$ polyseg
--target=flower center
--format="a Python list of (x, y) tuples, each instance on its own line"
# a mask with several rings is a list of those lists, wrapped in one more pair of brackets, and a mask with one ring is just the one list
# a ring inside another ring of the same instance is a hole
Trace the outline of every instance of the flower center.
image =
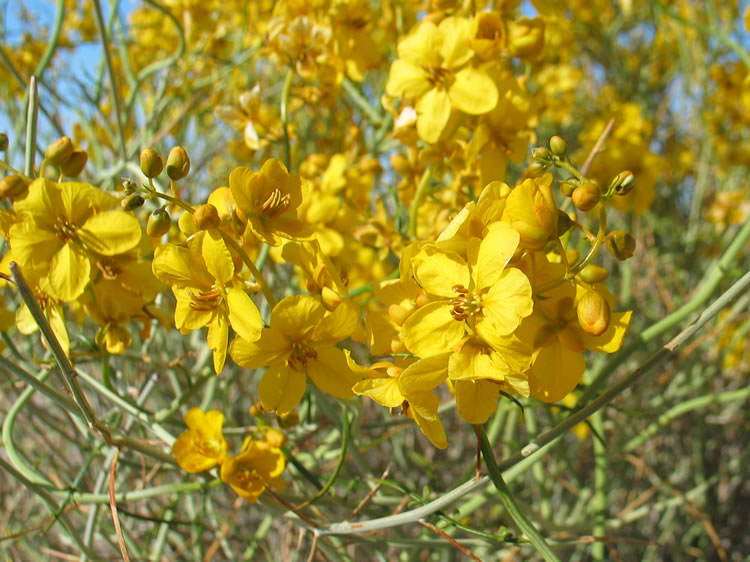
[(458, 284), (451, 287), (457, 296), (451, 299), (449, 303), (454, 306), (451, 310), (451, 316), (458, 321), (465, 321), (476, 314), (481, 311), (481, 301), (478, 295), (473, 294), (463, 285)]
[(428, 74), (428, 81), (435, 87), (447, 90), (449, 88), (452, 76), (450, 70), (439, 66), (430, 66), (425, 69)]
[(287, 363), (289, 367), (295, 370), (300, 370), (299, 367), (306, 364), (309, 359), (317, 359), (317, 351), (313, 348), (303, 341), (294, 341), (291, 346), (292, 351), (288, 360)]
[(266, 199), (259, 207), (259, 214), (269, 218), (272, 218), (280, 214), (289, 207), (291, 197), (288, 193), (284, 194), (278, 189), (274, 189)]
[(191, 298), (190, 308), (197, 311), (211, 311), (215, 309), (219, 306), (223, 292), (220, 288), (213, 288), (209, 290), (195, 292), (193, 291), (187, 291)]

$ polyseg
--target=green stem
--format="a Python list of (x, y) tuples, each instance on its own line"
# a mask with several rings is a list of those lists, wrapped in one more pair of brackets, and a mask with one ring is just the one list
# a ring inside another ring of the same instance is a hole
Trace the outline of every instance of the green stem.
[(127, 161), (127, 154), (121, 102), (115, 73), (111, 55), (109, 48), (109, 42), (107, 30), (104, 20), (100, 0), (93, 0), (94, 9), (97, 26), (102, 39), (103, 52), (108, 71), (112, 93), (112, 101), (115, 114), (119, 140), (120, 150), (120, 156), (123, 161)]
[(646, 343), (654, 339), (674, 327), (696, 311), (706, 302), (730, 269), (731, 264), (744, 247), (750, 237), (750, 219), (747, 219), (744, 225), (722, 255), (709, 269), (694, 296), (684, 305), (640, 333), (635, 341), (631, 343), (620, 351), (609, 361), (600, 368), (592, 371), (591, 383), (587, 387), (581, 399), (581, 403), (586, 403), (599, 389), (611, 373), (636, 351), (642, 349)]
[(24, 174), (28, 177), (32, 177), (34, 170), (34, 162), (36, 145), (38, 110), (38, 95), (37, 80), (36, 76), (32, 76), (29, 83), (26, 129), (26, 136), (25, 157)]
[(481, 451), (490, 477), (493, 482), (508, 513), (521, 530), (546, 561), (559, 561), (558, 557), (551, 549), (543, 537), (521, 511), (505, 481), (495, 459), (491, 444), (481, 426), (475, 426), (478, 435), (481, 440)]
[(431, 175), (431, 168), (429, 165), (425, 170), (416, 189), (415, 195), (410, 208), (409, 226), (408, 233), (411, 239), (416, 240), (417, 236), (418, 212), (423, 200), (427, 192)]
[(289, 114), (288, 107), (291, 88), (294, 76), (294, 69), (290, 67), (286, 75), (282, 91), (280, 107), (280, 116), (282, 123), (285, 161), (287, 169), (290, 173), (292, 168), (291, 155), (291, 145), (289, 131)]
[(299, 506), (298, 509), (302, 509), (308, 506), (327, 493), (328, 491), (333, 485), (338, 477), (346, 459), (349, 442), (350, 432), (350, 420), (346, 410), (344, 408), (342, 418), (342, 439), (341, 450), (338, 463), (332, 475), (323, 487), (311, 498)]
[[(592, 535), (599, 537), (606, 535), (605, 525), (607, 517), (607, 449), (600, 439), (593, 439), (594, 459), (594, 487), (595, 491), (593, 500), (594, 522)], [(599, 436), (604, 436), (604, 428), (602, 410), (593, 413), (591, 421), (594, 430)], [(605, 560), (604, 542), (595, 541), (592, 547), (592, 556), (594, 560)]]
[(51, 35), (44, 52), (35, 70), (34, 75), (40, 78), (50, 61), (56, 49), (59, 39), (65, 12), (65, 0), (57, 0), (55, 21), (54, 21)]
[(345, 77), (342, 83), (342, 87), (344, 91), (350, 98), (360, 111), (366, 115), (371, 124), (375, 127), (379, 127), (382, 122), (382, 118), (380, 114), (369, 102), (362, 94), (356, 86), (349, 79)]

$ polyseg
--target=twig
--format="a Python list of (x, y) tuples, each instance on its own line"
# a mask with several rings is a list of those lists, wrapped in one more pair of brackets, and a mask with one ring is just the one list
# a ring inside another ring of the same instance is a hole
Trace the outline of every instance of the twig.
[(109, 487), (110, 507), (115, 531), (118, 541), (119, 548), (124, 561), (129, 562), (129, 558), (123, 535), (121, 529), (117, 509), (115, 488), (116, 468), (119, 457), (119, 449), (116, 449), (110, 468), (109, 483)]
[(481, 562), (481, 559), (475, 556), (466, 548), (461, 545), (452, 537), (435, 526), (421, 519), (418, 523), (431, 530), (447, 540), (456, 548), (461, 551), (464, 555), (477, 562)]
[(611, 118), (604, 130), (597, 140), (594, 146), (588, 155), (586, 160), (579, 170), (584, 175), (586, 174), (595, 157), (598, 153), (612, 129), (616, 119)]

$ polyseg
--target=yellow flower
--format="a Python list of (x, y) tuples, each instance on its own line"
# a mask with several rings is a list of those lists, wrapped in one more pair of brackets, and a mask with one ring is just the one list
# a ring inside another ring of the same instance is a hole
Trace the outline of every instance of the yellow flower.
[(239, 210), (246, 216), (249, 229), (264, 242), (272, 246), (278, 246), (281, 242), (280, 238), (299, 240), (309, 239), (311, 234), (310, 229), (298, 218), (298, 208), (302, 202), (306, 186), (305, 181), (296, 174), (289, 174), (283, 163), (275, 159), (269, 159), (263, 165), (260, 171), (256, 172), (246, 167), (235, 168), (229, 176), (230, 189)]
[(175, 326), (184, 334), (208, 325), (207, 342), (213, 354), (215, 372), (220, 374), (225, 362), (228, 339), (228, 329), (230, 325), (237, 334), (248, 341), (255, 341), (260, 337), (263, 321), (255, 304), (241, 287), (241, 281), (237, 281), (238, 286), (230, 286), (235, 277), (235, 267), (232, 257), (221, 236), (217, 231), (202, 231), (190, 238), (187, 247), (170, 244), (157, 247), (152, 264), (154, 275), (165, 284), (170, 285), (177, 300), (175, 312)]
[(226, 456), (227, 448), (227, 443), (222, 433), (222, 427), (225, 415), (216, 410), (210, 410), (204, 413), (200, 408), (194, 407), (185, 414), (185, 422), (188, 427), (188, 431), (183, 432), (172, 446), (172, 451), (175, 456), (180, 467), (187, 472), (196, 473), (207, 470), (223, 462)]
[(548, 240), (557, 234), (558, 210), (550, 186), (552, 177), (549, 173), (542, 178), (530, 178), (513, 188), (507, 199), (503, 216), (503, 220), (511, 225), (520, 235), (520, 246), (525, 249), (534, 252), (543, 250)]
[(467, 251), (469, 258), (468, 262), (454, 252), (443, 251), (434, 245), (424, 245), (413, 259), (414, 276), (425, 291), (436, 299), (413, 312), (403, 324), (402, 337), (407, 349), (419, 356), (424, 357), (455, 350), (467, 332), (477, 335), (490, 345), (497, 344), (502, 345), (502, 338), (512, 333), (518, 326), (522, 318), (530, 315), (533, 307), (530, 283), (524, 274), (516, 268), (504, 268), (518, 247), (519, 235), (502, 221), (491, 224), (485, 239), (471, 238)]
[(471, 23), (469, 19), (458, 17), (447, 17), (437, 26), (429, 21), (420, 23), (413, 32), (399, 41), (398, 48), (399, 58), (392, 64), (385, 92), (392, 96), (403, 96), (416, 100), (417, 128), (420, 138), (426, 142), (435, 143), (448, 122), (452, 108), (474, 115), (485, 114), (494, 108), (498, 99), (497, 89), (493, 81), (484, 71), (467, 65), (474, 55), (470, 47)]
[(252, 369), (269, 366), (257, 389), (264, 409), (282, 414), (289, 412), (299, 404), (305, 392), (308, 376), (318, 388), (336, 397), (344, 399), (353, 397), (352, 385), (360, 379), (349, 369), (343, 350), (336, 348), (337, 343), (359, 330), (359, 313), (357, 305), (351, 301), (345, 301), (329, 314), (322, 303), (314, 297), (306, 295), (295, 295), (283, 299), (272, 309), (270, 327), (264, 328), (259, 341), (249, 341), (242, 337), (234, 339), (230, 353), (235, 362), (244, 367)]
[(285, 458), (281, 450), (265, 441), (256, 441), (248, 437), (243, 444), (242, 452), (237, 456), (228, 456), (221, 465), (221, 479), (230, 485), (237, 494), (251, 503), (255, 503), (267, 486), (282, 490), (286, 487), (281, 475), (285, 467)]
[(91, 276), (91, 259), (97, 255), (112, 256), (130, 251), (139, 243), (141, 236), (141, 227), (136, 217), (119, 209), (117, 199), (90, 185), (76, 182), (67, 182), (59, 184), (40, 178), (31, 183), (28, 196), (14, 204), (15, 210), (24, 220), (10, 227), (9, 237), (14, 259), (22, 266), (48, 266), (45, 287), (49, 295), (64, 302), (74, 301), (82, 294)]

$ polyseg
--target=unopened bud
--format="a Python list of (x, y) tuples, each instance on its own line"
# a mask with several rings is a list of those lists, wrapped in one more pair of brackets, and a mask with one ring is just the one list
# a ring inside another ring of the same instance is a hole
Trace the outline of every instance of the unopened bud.
[(544, 46), (545, 24), (541, 18), (523, 18), (509, 23), (509, 28), (508, 39), (509, 49), (512, 55), (524, 58), (534, 58), (540, 54)]
[(120, 185), (121, 190), (128, 194), (133, 193), (137, 189), (137, 185), (132, 179), (128, 178), (121, 178)]
[(573, 192), (579, 184), (578, 180), (566, 180), (561, 182), (560, 183), (560, 190), (563, 195), (567, 197), (571, 197)]
[(279, 448), (283, 446), (286, 441), (286, 437), (283, 432), (279, 429), (273, 428), (269, 428), (264, 432), (263, 437), (266, 442), (273, 447)]
[(507, 198), (502, 220), (509, 223), (520, 235), (520, 242), (519, 247), (529, 251), (542, 251), (550, 238), (557, 235), (558, 223), (558, 210), (551, 189), (546, 180), (542, 179), (527, 179), (513, 189)]
[(128, 211), (136, 209), (142, 206), (145, 201), (143, 197), (135, 193), (126, 196), (120, 201), (120, 205), (123, 210), (128, 210)]
[(86, 165), (88, 158), (87, 152), (77, 147), (72, 153), (67, 161), (61, 167), (62, 174), (67, 177), (74, 178), (78, 176), (82, 172)]
[(12, 200), (19, 198), (27, 193), (30, 183), (28, 179), (18, 175), (10, 175), (0, 180), (0, 198), (8, 198)]
[(261, 417), (263, 416), (264, 410), (261, 403), (255, 403), (249, 408), (249, 412), (251, 416), (257, 417)]
[(299, 424), (299, 413), (295, 411), (292, 411), (278, 416), (279, 425), (283, 428), (290, 428), (295, 426)]
[(74, 146), (70, 138), (66, 136), (63, 136), (49, 145), (45, 152), (45, 159), (57, 166), (61, 166), (67, 162), (74, 150)]
[(560, 157), (564, 157), (567, 152), (567, 146), (566, 142), (562, 137), (558, 136), (554, 136), (550, 138), (549, 144), (551, 152), (555, 155)]
[(616, 195), (625, 195), (631, 192), (635, 185), (635, 178), (632, 172), (625, 170), (627, 171), (620, 172), (612, 181), (611, 185)]
[(587, 182), (577, 187), (573, 192), (571, 198), (577, 209), (583, 212), (587, 212), (593, 209), (601, 199), (601, 193), (599, 188), (595, 183)]
[(609, 326), (610, 320), (610, 308), (605, 298), (597, 292), (593, 291), (588, 291), (581, 299), (578, 303), (576, 310), (579, 323), (582, 329), (587, 333), (594, 336), (598, 336), (604, 333)]
[(148, 235), (153, 238), (158, 238), (169, 232), (172, 225), (170, 216), (165, 209), (159, 208), (150, 214), (147, 222), (146, 231)]
[(607, 280), (609, 273), (604, 267), (592, 264), (588, 264), (579, 272), (578, 276), (587, 283), (601, 283)]
[(605, 239), (606, 247), (614, 257), (621, 261), (626, 260), (633, 256), (636, 248), (636, 240), (629, 234), (620, 230), (616, 230), (609, 233)]
[(149, 178), (157, 177), (163, 171), (163, 163), (162, 159), (156, 151), (151, 148), (145, 148), (140, 155), (140, 167), (145, 176)]
[(167, 174), (171, 180), (177, 181), (182, 179), (188, 175), (190, 168), (190, 160), (185, 150), (181, 146), (176, 146), (169, 152), (166, 165)]
[(197, 206), (193, 214), (193, 218), (196, 226), (199, 230), (205, 230), (217, 228), (221, 223), (217, 208), (211, 204), (203, 204)]
[(4, 151), (8, 149), (9, 144), (9, 140), (7, 134), (3, 133), (0, 133), (0, 151)]
[(531, 150), (531, 156), (532, 160), (542, 163), (550, 162), (552, 158), (552, 154), (548, 148), (544, 147), (536, 147)]
[(527, 176), (532, 178), (539, 177), (545, 173), (548, 165), (537, 162), (532, 162), (527, 169), (526, 174)]

